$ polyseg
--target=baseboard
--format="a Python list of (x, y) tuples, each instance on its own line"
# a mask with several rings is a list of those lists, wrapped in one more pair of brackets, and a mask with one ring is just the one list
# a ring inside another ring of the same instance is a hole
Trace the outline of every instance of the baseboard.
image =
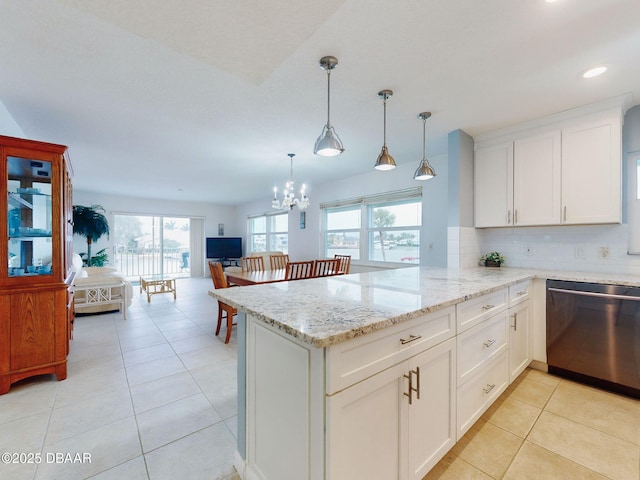
[(541, 371), (546, 372), (548, 372), (548, 367), (547, 363), (536, 360), (532, 360), (529, 366), (530, 368)]

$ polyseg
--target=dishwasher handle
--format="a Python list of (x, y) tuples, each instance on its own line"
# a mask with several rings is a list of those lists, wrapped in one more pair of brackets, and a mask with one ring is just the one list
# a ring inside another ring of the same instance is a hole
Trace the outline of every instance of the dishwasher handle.
[(552, 287), (548, 287), (547, 290), (550, 291), (584, 296), (604, 298), (613, 299), (635, 301), (640, 301), (640, 296), (636, 296), (615, 294), (600, 293), (596, 292), (591, 292), (576, 290), (563, 289)]

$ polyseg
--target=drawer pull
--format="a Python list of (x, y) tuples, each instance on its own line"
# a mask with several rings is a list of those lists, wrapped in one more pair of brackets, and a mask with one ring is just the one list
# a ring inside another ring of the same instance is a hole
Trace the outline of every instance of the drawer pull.
[(517, 292), (517, 296), (519, 296), (526, 295), (527, 293), (527, 291), (519, 291), (521, 292)]
[(407, 339), (405, 339), (401, 338), (400, 341), (402, 345), (412, 342), (421, 338), (422, 338), (421, 335), (416, 335), (410, 334), (409, 338)]
[(490, 339), (483, 343), (484, 347), (488, 348), (492, 346), (496, 341), (495, 339)]
[(489, 310), (496, 307), (494, 306), (496, 305), (487, 304), (482, 307), (482, 309), (486, 311)]
[(493, 384), (487, 384), (487, 386), (483, 388), (483, 390), (485, 393), (486, 394), (490, 393), (495, 387), (497, 385)]

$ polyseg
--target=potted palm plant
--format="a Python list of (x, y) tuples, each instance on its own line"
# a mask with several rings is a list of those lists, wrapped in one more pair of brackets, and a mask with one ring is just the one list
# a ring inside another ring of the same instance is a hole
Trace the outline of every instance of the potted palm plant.
[(105, 209), (99, 205), (93, 205), (89, 207), (80, 205), (73, 205), (73, 233), (86, 238), (87, 244), (87, 249), (86, 258), (82, 258), (86, 262), (87, 266), (103, 266), (108, 260), (106, 252), (102, 249), (96, 257), (91, 257), (91, 244), (96, 241), (104, 235), (109, 235), (109, 226), (108, 221), (104, 213), (106, 213)]

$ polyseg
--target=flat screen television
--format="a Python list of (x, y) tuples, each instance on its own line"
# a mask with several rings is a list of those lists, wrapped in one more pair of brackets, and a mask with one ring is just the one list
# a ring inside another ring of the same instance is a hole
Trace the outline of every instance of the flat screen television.
[(238, 258), (242, 257), (242, 237), (208, 237), (206, 240), (206, 258)]

